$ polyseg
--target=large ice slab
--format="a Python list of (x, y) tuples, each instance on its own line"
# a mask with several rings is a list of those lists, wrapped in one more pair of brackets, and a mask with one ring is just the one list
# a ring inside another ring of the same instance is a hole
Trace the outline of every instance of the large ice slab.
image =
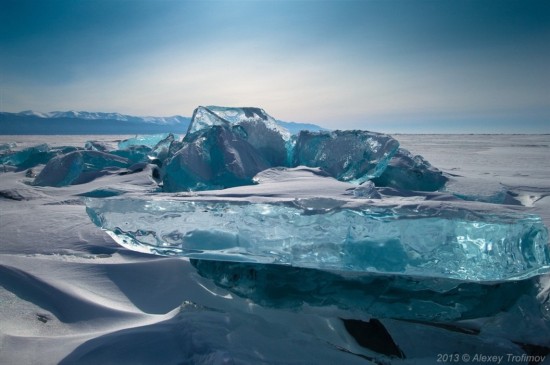
[(0, 164), (12, 166), (20, 170), (34, 167), (40, 164), (46, 164), (51, 159), (56, 156), (64, 154), (78, 150), (78, 148), (69, 146), (53, 147), (53, 148), (46, 144), (42, 144), (35, 146), (29, 147), (19, 151), (13, 151), (1, 156), (0, 157)]
[(153, 148), (151, 152), (148, 157), (152, 160), (156, 159), (162, 162), (169, 156), (169, 152), (170, 148), (174, 143), (178, 141), (179, 137), (171, 133), (163, 139), (158, 142)]
[(132, 146), (145, 146), (153, 148), (160, 142), (169, 137), (169, 133), (162, 133), (164, 134), (142, 135), (123, 140), (118, 143), (118, 149), (126, 149)]
[(202, 129), (215, 125), (240, 125), (246, 128), (252, 128), (256, 125), (261, 125), (274, 132), (280, 135), (283, 140), (289, 140), (291, 135), (289, 131), (278, 123), (275, 119), (268, 114), (263, 109), (254, 107), (244, 107), (200, 106), (194, 111), (192, 120), (188, 130), (188, 134), (194, 133)]
[(288, 166), (288, 156), (287, 145), (291, 137), (290, 132), (276, 123), (274, 118), (268, 115), (263, 109), (250, 107), (228, 107), (212, 106), (204, 107), (200, 106), (194, 111), (193, 117), (185, 140), (191, 141), (196, 139), (196, 133), (209, 129), (215, 126), (229, 128), (233, 130), (237, 135), (251, 145), (264, 160), (271, 166)]
[(194, 111), (191, 123), (179, 150), (175, 152), (168, 150), (168, 158), (163, 173), (163, 191), (171, 192), (193, 190), (211, 190), (253, 184), (252, 178), (259, 172), (273, 166), (287, 166), (289, 153), (287, 149), (290, 138), (290, 133), (276, 124), (275, 120), (259, 108), (235, 108), (211, 106), (207, 107), (199, 107)]
[(160, 165), (168, 158), (171, 145), (178, 140), (179, 137), (171, 133), (166, 134), (150, 135), (139, 136), (119, 142), (118, 145), (118, 149), (111, 151), (112, 154), (126, 158), (134, 163), (143, 162), (150, 162), (154, 160)]
[(33, 184), (40, 186), (52, 186), (57, 187), (62, 186), (79, 184), (88, 182), (99, 176), (106, 174), (109, 169), (116, 169), (128, 167), (130, 163), (128, 159), (103, 152), (86, 150), (84, 151), (74, 151), (63, 155), (57, 156), (50, 160), (35, 179)]
[(257, 173), (270, 167), (269, 163), (259, 154), (257, 150), (244, 139), (231, 127), (224, 125), (217, 125), (187, 135), (182, 148), (168, 160), (164, 171), (163, 182), (164, 191), (170, 192), (190, 190), (204, 190), (252, 184), (252, 179)]
[(366, 131), (351, 130), (353, 131), (316, 132), (302, 131), (298, 136), (293, 153), (293, 166), (305, 165), (311, 167), (319, 167), (337, 179), (358, 184), (381, 175), (388, 163), (399, 147), (399, 143), (389, 135)]
[(126, 148), (118, 150), (110, 151), (110, 154), (118, 156), (122, 158), (126, 159), (132, 163), (147, 162), (149, 161), (149, 156), (152, 151), (151, 147), (143, 145), (132, 145)]
[(327, 192), (316, 197), (303, 188), (303, 196), (295, 191), (301, 183), (290, 179), (267, 187), (260, 185), (182, 196), (152, 196), (148, 198), (87, 199), (87, 210), (94, 223), (104, 229), (120, 244), (131, 249), (162, 255), (172, 255), (211, 260), (285, 265), (357, 273), (380, 273), (486, 282), (521, 279), (546, 272), (550, 269), (550, 254), (547, 229), (537, 216), (527, 214), (520, 210), (476, 202), (449, 201), (450, 197), (444, 197), (439, 201), (433, 196), (425, 200), (420, 197), (403, 198), (362, 199), (343, 189), (340, 195), (335, 192), (342, 187), (354, 187), (325, 177), (309, 177), (307, 184), (322, 192), (326, 179)]
[(435, 191), (442, 188), (448, 180), (443, 173), (434, 167), (421, 156), (411, 154), (407, 149), (399, 148), (396, 154), (392, 157), (387, 166), (380, 176), (373, 179), (376, 186), (391, 187), (404, 190), (429, 191)]

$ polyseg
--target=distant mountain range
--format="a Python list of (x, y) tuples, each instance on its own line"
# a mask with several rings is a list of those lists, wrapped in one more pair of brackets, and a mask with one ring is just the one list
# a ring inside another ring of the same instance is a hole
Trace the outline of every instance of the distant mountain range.
[(0, 134), (13, 134), (17, 135), (24, 134), (64, 134), (68, 135), (75, 134), (150, 134), (171, 132), (178, 133), (185, 133), (190, 122), (191, 118), (182, 116), (160, 117), (141, 117), (126, 115), (118, 113), (109, 113), (76, 111), (54, 112), (44, 113), (28, 111), (17, 113), (0, 112)]
[[(86, 134), (151, 134), (172, 132), (182, 134), (187, 131), (191, 118), (177, 115), (166, 117), (157, 117), (149, 116), (143, 117), (126, 115), (118, 113), (91, 112), (81, 111), (57, 111), (45, 113), (30, 111), (16, 113), (0, 112), (0, 134), (5, 135), (63, 135)], [(292, 133), (296, 133), (300, 130), (325, 130), (321, 127), (313, 124), (276, 121), (282, 126), (286, 128)]]

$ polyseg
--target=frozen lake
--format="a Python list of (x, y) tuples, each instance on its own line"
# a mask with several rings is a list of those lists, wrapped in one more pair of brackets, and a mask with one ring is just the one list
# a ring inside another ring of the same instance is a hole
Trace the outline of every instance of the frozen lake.
[[(90, 221), (81, 198), (87, 192), (107, 187), (144, 195), (156, 187), (149, 168), (132, 174), (110, 174), (84, 184), (56, 188), (31, 186), (25, 171), (0, 173), (0, 363), (57, 364), (137, 363), (196, 364), (265, 364), (356, 363), (435, 364), (442, 361), (445, 354), (504, 356), (502, 363), (550, 363), (546, 357), (550, 352), (550, 280), (547, 275), (498, 285), (422, 282), (405, 278), (381, 277), (341, 278), (333, 274), (306, 269), (294, 270), (221, 264), (155, 256), (134, 252), (118, 245)], [(540, 215), (548, 228), (550, 221), (550, 135), (394, 135), (402, 147), (423, 156), (434, 166), (446, 173), (474, 181), (473, 190), (502, 186), (531, 213)], [(52, 146), (83, 146), (87, 140), (114, 142), (131, 136), (0, 136), (0, 144), (16, 142), (16, 149), (47, 143)]]

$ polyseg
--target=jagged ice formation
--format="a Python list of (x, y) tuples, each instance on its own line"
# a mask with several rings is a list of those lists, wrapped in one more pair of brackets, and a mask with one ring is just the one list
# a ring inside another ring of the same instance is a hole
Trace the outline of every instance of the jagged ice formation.
[(330, 175), (340, 180), (359, 184), (380, 175), (399, 147), (399, 143), (389, 135), (365, 131), (325, 131), (313, 132), (303, 131), (296, 135), (292, 135), (263, 110), (254, 108), (198, 107), (195, 111), (182, 148), (168, 160), (163, 174), (164, 190), (168, 192), (217, 189), (252, 184), (252, 178), (258, 173), (268, 168), (277, 166), (294, 167), (302, 165), (312, 167), (320, 167)]

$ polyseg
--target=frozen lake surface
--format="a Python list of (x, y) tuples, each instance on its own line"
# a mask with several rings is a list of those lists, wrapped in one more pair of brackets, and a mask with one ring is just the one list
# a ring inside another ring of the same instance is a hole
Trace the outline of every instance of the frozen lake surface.
[[(495, 285), (456, 282), (424, 281), (404, 277), (382, 276), (341, 277), (335, 273), (306, 269), (233, 264), (154, 256), (131, 251), (118, 245), (88, 219), (82, 197), (92, 191), (108, 188), (143, 196), (156, 188), (151, 166), (131, 174), (109, 174), (84, 184), (56, 188), (31, 186), (26, 171), (0, 173), (0, 363), (45, 364), (151, 363), (182, 364), (286, 364), (358, 363), (433, 364), (444, 360), (444, 354), (504, 356), (502, 363), (550, 363), (550, 279), (547, 275)], [(457, 187), (483, 193), (500, 186), (530, 213), (539, 215), (550, 228), (550, 135), (394, 135), (403, 148), (420, 155), (444, 172), (469, 182)], [(0, 144), (16, 143), (16, 149), (47, 143), (52, 146), (83, 146), (88, 139), (112, 143), (130, 136), (0, 136)]]

